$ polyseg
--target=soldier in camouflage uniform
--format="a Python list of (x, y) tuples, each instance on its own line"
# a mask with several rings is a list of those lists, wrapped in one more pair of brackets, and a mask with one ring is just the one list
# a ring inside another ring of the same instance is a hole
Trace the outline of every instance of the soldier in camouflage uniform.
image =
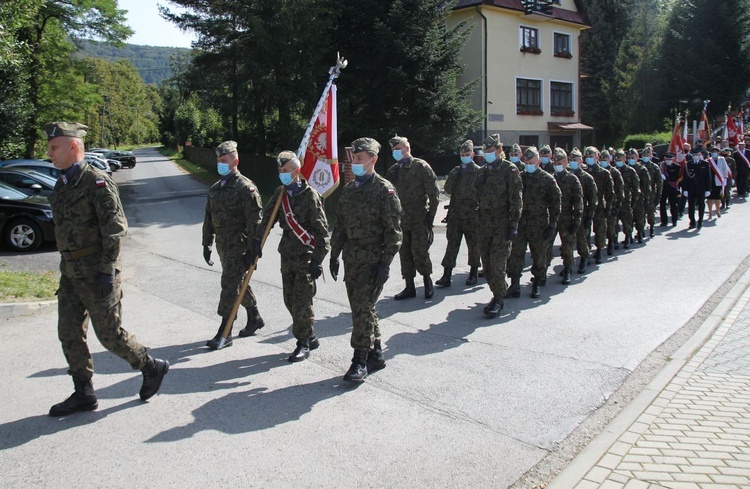
[(144, 378), (139, 397), (144, 401), (156, 394), (169, 368), (169, 362), (152, 358), (134, 336), (122, 328), (121, 305), (121, 263), (119, 257), (122, 241), (127, 231), (127, 224), (116, 184), (110, 177), (84, 161), (84, 139), (88, 128), (80, 123), (56, 122), (43, 127), (48, 139), (48, 154), (52, 162), (63, 173), (48, 198), (52, 210), (57, 246), (61, 253), (60, 271), (61, 275), (58, 292), (58, 335), (74, 386), (74, 393), (66, 400), (53, 406), (48, 413), (52, 416), (63, 416), (77, 412), (96, 410), (98, 405), (92, 382), (94, 366), (87, 344), (87, 333), (90, 319), (97, 337), (104, 347), (129, 363), (133, 369), (141, 370)]
[(590, 253), (588, 244), (593, 220), (597, 208), (598, 200), (598, 193), (596, 184), (594, 178), (587, 172), (582, 169), (582, 163), (583, 157), (579, 149), (574, 147), (570, 154), (569, 168), (578, 179), (582, 187), (583, 193), (583, 208), (582, 221), (579, 227), (576, 238), (577, 250), (580, 258), (578, 270), (579, 275), (585, 273)]
[(483, 141), (486, 164), (480, 170), (474, 183), (475, 198), (478, 203), (479, 211), (478, 241), (486, 279), (494, 298), (483, 309), (486, 316), (497, 317), (503, 309), (503, 300), (507, 291), (505, 276), (507, 262), (511, 251), (511, 245), (518, 232), (518, 224), (523, 207), (522, 192), (522, 181), (517, 166), (505, 159), (502, 145), (498, 134), (494, 134)]
[(616, 158), (615, 165), (620, 172), (623, 180), (623, 199), (619, 214), (619, 218), (622, 224), (623, 232), (625, 236), (623, 244), (625, 249), (629, 249), (632, 238), (633, 220), (634, 222), (633, 210), (641, 200), (640, 191), (640, 183), (638, 175), (634, 168), (626, 163), (626, 154), (622, 149), (618, 149), (615, 156)]
[(540, 164), (540, 168), (542, 169), (551, 175), (554, 175), (555, 172), (554, 167), (554, 163), (552, 160), (552, 151), (549, 145), (544, 145), (539, 151)]
[(311, 350), (317, 349), (320, 345), (313, 328), (314, 315), (313, 300), (316, 293), (316, 280), (322, 275), (322, 262), (329, 249), (328, 224), (320, 194), (308, 184), (306, 180), (300, 177), (301, 162), (292, 151), (283, 151), (278, 155), (279, 175), (282, 185), (276, 189), (273, 196), (266, 205), (260, 225), (256, 227), (249, 267), (255, 260), (255, 253), (261, 251), (262, 238), (280, 194), (285, 192), (284, 200), (275, 218), (274, 225), (277, 221), (283, 232), (278, 249), (281, 256), (281, 272), (284, 302), (293, 319), (293, 334), (297, 341), (295, 351), (287, 358), (291, 362), (299, 362), (308, 358)]
[(342, 191), (337, 209), (337, 220), (331, 239), (330, 273), (334, 280), (338, 278), (339, 268), (338, 256), (343, 252), (346, 289), (352, 313), (353, 328), (351, 342), (354, 353), (351, 366), (344, 377), (345, 381), (360, 382), (369, 374), (385, 367), (381, 343), (381, 335), (375, 305), (389, 276), (390, 265), (401, 245), (402, 235), (400, 226), (401, 204), (394, 186), (373, 171), (381, 145), (372, 138), (360, 138), (352, 142), (353, 151), (352, 170), (356, 178), (347, 184)]
[(609, 172), (612, 178), (614, 194), (611, 209), (607, 216), (607, 252), (608, 256), (613, 255), (615, 249), (619, 249), (618, 238), (618, 220), (624, 197), (624, 183), (622, 175), (618, 168), (614, 165), (612, 156), (608, 150), (603, 150), (600, 155), (600, 165)]
[[(218, 146), (216, 152), (218, 160), (217, 169), (222, 178), (209, 189), (202, 232), (203, 257), (208, 265), (212, 267), (211, 254), (214, 237), (222, 266), (221, 292), (217, 313), (222, 319), (216, 335), (205, 344), (214, 351), (219, 347), (221, 334), (227, 322), (249, 267), (250, 258), (254, 251), (258, 255), (257, 250), (250, 249), (251, 241), (261, 220), (262, 205), (260, 193), (252, 181), (240, 173), (237, 167), (239, 162), (236, 141), (225, 141)], [(259, 313), (255, 296), (249, 285), (241, 303), (247, 311), (247, 326), (239, 332), (242, 337), (250, 336), (265, 325)], [(233, 345), (231, 331), (224, 345), (226, 347)]]
[[(554, 176), (561, 193), (561, 211), (557, 223), (557, 230), (560, 234), (561, 244), (561, 252), (564, 268), (562, 274), (562, 285), (570, 284), (574, 258), (573, 253), (576, 245), (577, 231), (580, 226), (583, 209), (583, 191), (579, 180), (568, 169), (568, 159), (565, 151), (558, 147), (554, 154)], [(551, 263), (553, 240), (548, 243), (548, 263)]]
[(514, 143), (511, 148), (509, 154), (509, 161), (517, 167), (522, 174), (524, 170), (524, 164), (522, 160), (522, 155), (523, 157), (522, 151), (519, 144)]
[(586, 165), (586, 169), (594, 178), (596, 185), (598, 202), (595, 214), (593, 220), (595, 239), (596, 252), (594, 253), (595, 263), (599, 265), (602, 261), (602, 250), (607, 246), (607, 219), (612, 211), (612, 207), (614, 203), (614, 184), (610, 173), (599, 165), (599, 150), (594, 147), (590, 146), (585, 149)]
[(477, 216), (477, 204), (474, 198), (472, 190), (475, 177), (480, 167), (474, 163), (473, 141), (467, 140), (459, 147), (461, 165), (452, 169), (447, 178), (444, 187), (445, 192), (451, 196), (446, 228), (447, 246), (442, 263), (444, 275), (434, 283), (441, 287), (447, 287), (451, 285), (451, 277), (463, 235), (466, 240), (470, 270), (466, 283), (468, 286), (477, 284), (477, 276), (480, 258), (476, 242)]
[(540, 287), (546, 283), (548, 245), (554, 237), (561, 206), (561, 192), (552, 176), (539, 168), (539, 159), (537, 149), (532, 146), (525, 150), (525, 170), (522, 175), (523, 197), (523, 209), (519, 222), (517, 235), (512, 243), (511, 254), (508, 266), (508, 274), (511, 278), (511, 285), (505, 297), (520, 297), (520, 278), (522, 273), (527, 245), (531, 253), (533, 262), (531, 270), (533, 278), (531, 297), (537, 299), (540, 295)]
[(405, 289), (394, 296), (395, 300), (416, 297), (414, 278), (418, 272), (423, 276), (425, 298), (429, 299), (435, 294), (431, 278), (432, 264), (429, 254), (429, 248), (433, 241), (433, 223), (439, 200), (439, 189), (436, 176), (429, 164), (425, 161), (411, 156), (409, 142), (406, 137), (396, 136), (389, 141), (396, 163), (388, 169), (386, 177), (397, 189), (403, 210), (401, 224), (403, 235), (403, 242), (399, 252), (402, 276), (406, 283)]
[(651, 191), (650, 198), (644, 201), (646, 219), (649, 225), (649, 236), (654, 237), (655, 213), (661, 197), (663, 182), (661, 175), (661, 171), (658, 164), (653, 161), (653, 151), (651, 146), (647, 146), (643, 151), (641, 160), (643, 165), (647, 168), (651, 182)]
[(649, 171), (638, 159), (638, 151), (631, 147), (627, 152), (627, 164), (634, 168), (639, 178), (640, 190), (640, 199), (634, 207), (633, 212), (634, 227), (636, 228), (637, 234), (636, 239), (639, 244), (643, 244), (643, 238), (645, 234), (646, 212), (646, 203), (653, 200), (653, 188)]

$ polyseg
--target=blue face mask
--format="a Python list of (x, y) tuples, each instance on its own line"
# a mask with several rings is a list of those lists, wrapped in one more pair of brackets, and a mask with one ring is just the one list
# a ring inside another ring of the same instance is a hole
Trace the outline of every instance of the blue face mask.
[(630, 166), (634, 166), (636, 162), (636, 160), (634, 159), (628, 159), (627, 161)]
[(649, 156), (644, 156), (643, 155), (642, 160), (647, 163), (651, 160), (651, 157)]
[(525, 171), (530, 174), (534, 173), (537, 169), (536, 165), (530, 164), (526, 164), (525, 167)]
[(540, 158), (542, 164), (548, 164), (550, 161), (549, 157), (543, 156)]
[(600, 164), (603, 168), (607, 168), (609, 164), (608, 161), (604, 160), (602, 160), (601, 162), (600, 160)]
[(520, 159), (518, 156), (511, 156), (510, 159), (511, 162), (514, 163), (518, 163)]
[(717, 159), (719, 155), (719, 153), (712, 153), (712, 157), (715, 159)]
[(494, 152), (489, 152), (484, 155), (484, 158), (486, 162), (491, 164), (492, 163), (496, 160), (497, 156)]
[(229, 164), (225, 163), (219, 162), (217, 164), (217, 171), (219, 175), (225, 176), (229, 174), (230, 173), (230, 169)]
[(618, 160), (618, 161), (615, 162), (616, 166), (618, 167), (622, 167), (624, 166), (624, 162)]
[(555, 172), (562, 172), (564, 170), (564, 166), (562, 165), (554, 165), (554, 168)]
[(462, 164), (468, 164), (472, 162), (472, 157), (470, 156), (460, 156)]
[(578, 170), (579, 169), (579, 165), (578, 161), (573, 160), (569, 162), (569, 165), (570, 169), (574, 170)]
[(366, 172), (363, 164), (352, 164), (352, 171), (355, 176), (362, 176), (366, 174)]
[(592, 157), (586, 157), (585, 161), (588, 166), (593, 166), (595, 163), (595, 159)]
[(287, 186), (292, 183), (292, 173), (279, 173), (279, 178), (281, 182), (284, 186)]
[(393, 150), (392, 153), (393, 158), (397, 161), (400, 161), (403, 157), (403, 155), (402, 150)]

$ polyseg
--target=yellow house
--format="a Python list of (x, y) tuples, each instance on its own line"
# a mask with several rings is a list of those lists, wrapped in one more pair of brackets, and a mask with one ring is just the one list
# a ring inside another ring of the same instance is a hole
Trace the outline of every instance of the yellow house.
[(465, 21), (474, 28), (464, 47), (462, 59), (465, 71), (459, 83), (479, 82), (472, 98), (472, 106), (484, 115), (482, 131), (472, 135), (475, 141), (480, 141), (488, 134), (499, 133), (504, 144), (541, 145), (559, 146), (569, 150), (581, 144), (581, 131), (594, 129), (580, 123), (580, 61), (579, 38), (582, 31), (589, 28), (577, 0), (459, 0), (449, 18), (449, 26)]

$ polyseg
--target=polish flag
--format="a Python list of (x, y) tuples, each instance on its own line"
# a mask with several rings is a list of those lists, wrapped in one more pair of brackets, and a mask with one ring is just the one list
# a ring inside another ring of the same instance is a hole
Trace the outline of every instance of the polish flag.
[(301, 171), (308, 183), (324, 197), (330, 195), (337, 187), (339, 183), (339, 175), (337, 129), (336, 85), (332, 83), (323, 95), (324, 101), (322, 109), (314, 123), (304, 154), (303, 165)]

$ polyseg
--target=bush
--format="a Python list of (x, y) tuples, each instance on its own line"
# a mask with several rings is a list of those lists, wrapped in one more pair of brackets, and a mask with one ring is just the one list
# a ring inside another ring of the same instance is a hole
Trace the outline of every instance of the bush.
[(625, 149), (633, 147), (633, 148), (640, 149), (644, 148), (647, 143), (651, 143), (652, 145), (669, 144), (672, 137), (672, 132), (660, 132), (662, 133), (644, 134), (635, 134), (627, 136), (624, 140), (622, 145)]

